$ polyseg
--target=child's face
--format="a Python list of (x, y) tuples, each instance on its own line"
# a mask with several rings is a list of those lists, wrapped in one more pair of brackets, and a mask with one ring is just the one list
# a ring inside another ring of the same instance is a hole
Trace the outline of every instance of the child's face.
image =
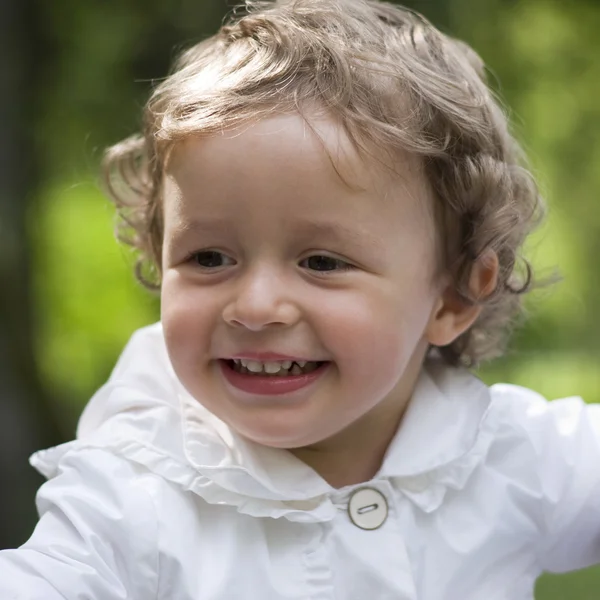
[[(189, 139), (177, 147), (170, 162), (164, 201), (165, 232), (163, 256), (162, 318), (169, 353), (178, 378), (198, 401), (241, 434), (261, 444), (294, 449), (325, 440), (353, 425), (397, 422), (409, 398), (427, 348), (429, 333), (440, 305), (440, 294), (435, 282), (435, 235), (430, 198), (417, 160), (409, 157), (395, 167), (402, 177), (394, 178), (360, 159), (339, 127), (331, 120), (314, 121), (348, 186), (341, 180), (319, 141), (298, 115), (269, 118), (246, 128), (203, 139)], [(234, 372), (232, 359), (246, 357), (277, 363), (276, 357), (326, 363), (308, 375), (255, 375)]]

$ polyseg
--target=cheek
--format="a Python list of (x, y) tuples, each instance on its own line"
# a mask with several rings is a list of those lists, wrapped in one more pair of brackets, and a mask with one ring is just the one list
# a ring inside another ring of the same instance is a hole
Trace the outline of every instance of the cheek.
[(395, 290), (387, 290), (383, 293), (349, 299), (345, 302), (338, 302), (328, 310), (327, 337), (326, 344), (335, 357), (341, 371), (345, 371), (345, 375), (355, 381), (365, 381), (372, 385), (387, 385), (383, 380), (394, 383), (401, 374), (422, 339), (431, 312), (431, 301), (429, 297), (418, 294), (408, 297), (399, 293)]
[[(187, 285), (175, 276), (170, 278), (168, 275), (164, 278), (161, 293), (161, 318), (166, 342), (172, 361), (176, 362), (185, 357), (194, 358), (203, 351), (211, 338), (210, 331), (216, 319), (216, 307), (211, 305), (210, 295), (206, 294), (202, 288)], [(205, 344), (198, 343), (201, 340), (205, 340)]]
[(195, 322), (202, 322), (211, 313), (215, 311), (215, 292), (209, 293), (204, 287), (196, 285), (174, 271), (166, 274), (163, 280), (161, 291), (161, 318), (166, 321), (180, 321), (190, 319), (190, 326)]

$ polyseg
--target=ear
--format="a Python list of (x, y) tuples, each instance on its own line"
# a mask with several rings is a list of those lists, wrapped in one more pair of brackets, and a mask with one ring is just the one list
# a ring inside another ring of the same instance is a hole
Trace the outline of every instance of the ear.
[[(473, 303), (461, 297), (456, 290), (453, 283), (449, 283), (442, 291), (432, 312), (426, 331), (426, 338), (431, 345), (438, 346), (445, 346), (450, 344), (470, 327), (481, 313), (482, 307), (478, 302)], [(499, 263), (497, 255), (493, 250), (486, 250), (473, 265), (469, 279), (470, 297), (479, 300), (486, 298), (495, 290), (498, 280)]]

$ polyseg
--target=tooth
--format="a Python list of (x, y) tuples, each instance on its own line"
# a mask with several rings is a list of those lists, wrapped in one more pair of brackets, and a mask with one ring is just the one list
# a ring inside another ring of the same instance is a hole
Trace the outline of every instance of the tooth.
[(292, 361), (286, 360), (281, 362), (281, 367), (286, 370), (290, 368), (292, 364)]
[(240, 359), (240, 361), (242, 365), (242, 366), (247, 367), (247, 363), (250, 362), (246, 359)]
[(256, 361), (249, 360), (246, 365), (247, 369), (252, 372), (257, 373), (259, 373), (263, 371), (263, 363)]
[(261, 362), (252, 360), (247, 360), (246, 363), (246, 367), (250, 372), (254, 372), (258, 373), (263, 371), (263, 365)]
[(307, 363), (307, 361), (296, 361), (296, 362), (300, 368), (304, 368), (304, 367)]
[(239, 360), (241, 359), (233, 359), (233, 362), (237, 365), (239, 365), (241, 361)]
[(290, 374), (294, 375), (298, 375), (302, 374), (302, 371), (298, 364), (294, 364), (290, 372)]
[(264, 371), (269, 374), (274, 374), (279, 372), (281, 368), (281, 363), (275, 362), (265, 362), (264, 365)]

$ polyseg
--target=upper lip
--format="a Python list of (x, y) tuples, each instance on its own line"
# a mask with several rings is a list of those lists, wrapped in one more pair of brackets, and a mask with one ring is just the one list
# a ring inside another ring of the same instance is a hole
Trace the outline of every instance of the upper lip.
[(279, 361), (298, 361), (302, 360), (308, 362), (315, 362), (315, 359), (307, 358), (297, 355), (296, 356), (271, 352), (239, 352), (226, 357), (227, 360), (240, 359), (254, 360), (258, 362)]

